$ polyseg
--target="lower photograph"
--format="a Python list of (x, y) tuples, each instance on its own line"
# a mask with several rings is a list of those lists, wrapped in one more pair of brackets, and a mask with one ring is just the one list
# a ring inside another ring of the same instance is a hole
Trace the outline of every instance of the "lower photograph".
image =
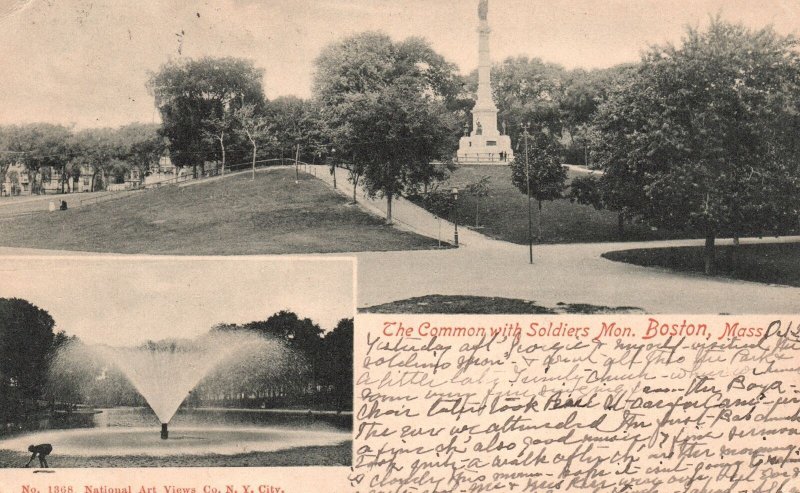
[(346, 258), (234, 258), (68, 257), (8, 257), (0, 278), (0, 466), (7, 468), (37, 468), (43, 472), (65, 468), (251, 467), (350, 466), (352, 462), (354, 260)]

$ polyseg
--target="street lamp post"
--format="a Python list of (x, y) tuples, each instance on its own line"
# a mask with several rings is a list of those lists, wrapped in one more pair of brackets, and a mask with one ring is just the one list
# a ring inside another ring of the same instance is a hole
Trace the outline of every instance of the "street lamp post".
[(455, 247), (459, 247), (458, 224), (458, 212), (457, 208), (458, 192), (458, 188), (453, 187), (451, 193), (453, 200), (453, 211), (454, 233), (454, 243)]
[(528, 152), (528, 133), (529, 123), (523, 123), (525, 152), (526, 175), (527, 189), (528, 211), (528, 233), (529, 255), (529, 263), (533, 264), (532, 245), (532, 216), (531, 195), (530, 172), (530, 166)]
[(337, 152), (336, 148), (331, 148), (331, 157), (332, 163), (331, 172), (333, 179), (333, 188), (337, 190), (336, 173), (336, 152)]
[(299, 183), (299, 144), (296, 145), (295, 162), (295, 172), (296, 176), (295, 183)]

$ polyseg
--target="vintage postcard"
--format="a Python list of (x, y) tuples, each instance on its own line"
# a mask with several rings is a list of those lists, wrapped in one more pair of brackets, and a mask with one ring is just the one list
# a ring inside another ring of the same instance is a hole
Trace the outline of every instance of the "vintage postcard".
[(86, 0), (0, 0), (0, 388), (0, 493), (556, 492), (800, 492), (800, 125), (800, 3), (794, 1), (670, 0), (223, 0), (215, 2)]

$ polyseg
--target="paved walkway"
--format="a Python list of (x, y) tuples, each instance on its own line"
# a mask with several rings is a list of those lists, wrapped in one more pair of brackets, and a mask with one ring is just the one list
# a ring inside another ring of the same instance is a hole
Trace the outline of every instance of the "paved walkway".
[[(191, 180), (180, 183), (176, 186), (183, 188), (203, 185), (242, 175), (250, 175), (253, 173), (252, 169), (247, 169), (245, 170), (240, 170), (230, 171), (226, 170), (225, 174), (211, 177)], [(282, 169), (294, 169), (294, 165), (270, 165), (272, 166), (256, 167), (255, 173), (259, 174), (267, 172), (267, 173)]]
[[(528, 246), (491, 239), (471, 230), (460, 228), (461, 249), (395, 252), (358, 252), (358, 305), (362, 307), (428, 294), (455, 294), (497, 296), (529, 299), (550, 307), (560, 302), (613, 306), (635, 306), (651, 313), (796, 313), (800, 307), (800, 288), (780, 286), (673, 272), (665, 269), (642, 267), (601, 258), (603, 252), (623, 249), (674, 246), (700, 246), (704, 240), (678, 240), (643, 242), (534, 245), (534, 264), (528, 264)], [(450, 222), (438, 220), (428, 212), (400, 198), (393, 206), (393, 214), (399, 227), (437, 238), (440, 224), (449, 241), (454, 227)], [(370, 199), (358, 192), (358, 201), (366, 209), (379, 215), (385, 215), (385, 201)], [(346, 180), (346, 170), (337, 170), (337, 190), (352, 198), (352, 185)], [(800, 241), (800, 237), (745, 239), (741, 243)], [(316, 176), (332, 186), (332, 178), (327, 167), (317, 165)], [(719, 244), (730, 243), (722, 239)]]
[(603, 172), (599, 170), (595, 170), (589, 169), (585, 166), (577, 165), (567, 164), (563, 166), (565, 166), (571, 171), (577, 173), (591, 175), (599, 176), (603, 174)]
[[(57, 208), (60, 204), (60, 200), (66, 200), (70, 209), (79, 208), (83, 206), (120, 198), (156, 188), (149, 185), (148, 189), (142, 188), (134, 190), (88, 192), (60, 194), (53, 194), (12, 197), (0, 197), (0, 219), (25, 215), (49, 210), (49, 204), (52, 200)], [(180, 188), (202, 185), (237, 176), (251, 173), (250, 168), (245, 170), (227, 171), (225, 175), (199, 179), (191, 179), (178, 183), (168, 182), (161, 186), (171, 186), (176, 185)], [(272, 165), (256, 167), (256, 173), (270, 172), (279, 169), (294, 168), (294, 165)]]
[[(631, 306), (641, 308), (650, 313), (759, 313), (790, 314), (800, 312), (800, 288), (779, 286), (672, 272), (664, 269), (650, 268), (606, 260), (600, 256), (603, 252), (632, 248), (701, 245), (703, 240), (682, 240), (647, 242), (534, 245), (534, 264), (528, 264), (528, 247), (491, 239), (471, 230), (460, 228), (461, 247), (456, 249), (392, 252), (363, 252), (354, 254), (358, 260), (358, 306), (363, 307), (429, 294), (453, 294), (496, 296), (534, 300), (543, 306), (553, 306), (559, 302), (614, 306)], [(436, 238), (440, 231), (445, 240), (450, 241), (453, 225), (400, 198), (394, 205), (394, 214), (399, 227)], [(63, 255), (131, 257), (117, 254), (101, 254), (0, 247), (0, 255)], [(384, 200), (370, 200), (360, 193), (356, 196), (363, 208), (380, 215), (384, 215)], [(337, 170), (337, 188), (345, 196), (352, 197), (352, 185), (346, 180), (346, 170)], [(327, 166), (308, 166), (308, 172), (333, 185)], [(800, 241), (800, 237), (745, 239), (743, 243), (786, 241)]]

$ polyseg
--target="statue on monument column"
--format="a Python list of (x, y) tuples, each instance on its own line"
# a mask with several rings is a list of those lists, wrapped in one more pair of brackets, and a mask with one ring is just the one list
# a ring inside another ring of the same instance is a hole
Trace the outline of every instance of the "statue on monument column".
[(480, 0), (478, 9), (479, 19), (485, 21), (487, 20), (488, 8), (488, 0)]
[(482, 125), (480, 121), (479, 120), (476, 124), (476, 135), (482, 135)]

